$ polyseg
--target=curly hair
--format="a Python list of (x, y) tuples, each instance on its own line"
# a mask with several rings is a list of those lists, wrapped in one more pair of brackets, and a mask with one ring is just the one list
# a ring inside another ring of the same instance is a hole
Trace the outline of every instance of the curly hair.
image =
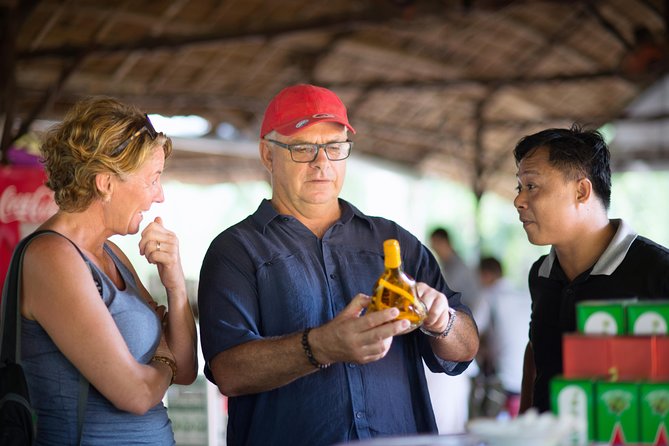
[(157, 146), (161, 146), (167, 159), (173, 150), (171, 140), (161, 133), (154, 139), (145, 131), (132, 138), (127, 146), (119, 152), (115, 153), (119, 147), (146, 124), (146, 116), (134, 106), (124, 104), (115, 99), (107, 97), (91, 97), (78, 102), (70, 109), (61, 123), (49, 129), (41, 149), (43, 161), (48, 178), (47, 186), (54, 191), (54, 199), (60, 209), (69, 212), (76, 212), (84, 210), (96, 199), (104, 198), (96, 185), (96, 175), (100, 173), (113, 173), (122, 178), (139, 169)]

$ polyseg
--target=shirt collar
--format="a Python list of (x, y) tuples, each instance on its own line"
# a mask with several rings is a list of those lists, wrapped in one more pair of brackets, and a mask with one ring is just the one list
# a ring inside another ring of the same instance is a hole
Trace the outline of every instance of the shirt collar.
[(349, 222), (353, 217), (357, 217), (361, 219), (367, 223), (371, 229), (373, 225), (371, 218), (364, 214), (354, 206), (348, 202), (342, 199), (339, 199), (342, 210), (342, 215), (340, 219), (341, 223), (345, 224)]
[[(263, 233), (269, 223), (280, 215), (273, 206), (270, 199), (263, 199), (257, 210), (252, 217), (255, 221), (262, 229)], [(355, 217), (361, 218), (363, 220), (372, 228), (372, 223), (371, 219), (360, 211), (354, 206), (348, 202), (340, 198), (339, 197), (339, 202), (342, 211), (340, 219), (340, 223), (345, 224), (351, 221)]]
[(267, 225), (275, 218), (279, 216), (279, 214), (274, 208), (271, 203), (271, 201), (267, 199), (263, 199), (260, 204), (258, 208), (252, 217), (255, 222), (262, 228), (262, 232), (264, 232)]
[[(623, 261), (630, 247), (638, 235), (631, 227), (621, 219), (611, 219), (610, 221), (617, 226), (616, 233), (608, 246), (593, 267), (590, 275), (611, 275), (615, 270)], [(539, 269), (539, 277), (549, 278), (557, 257), (555, 250), (552, 246), (551, 250), (542, 263)]]

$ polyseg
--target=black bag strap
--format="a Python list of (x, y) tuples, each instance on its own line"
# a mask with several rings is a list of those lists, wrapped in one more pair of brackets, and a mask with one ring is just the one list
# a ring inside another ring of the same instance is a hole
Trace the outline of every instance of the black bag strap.
[(81, 446), (82, 442), (83, 425), (85, 417), (85, 412), (87, 403), (89, 387), (89, 383), (83, 375), (84, 374), (80, 374), (79, 383), (78, 412), (77, 410), (77, 431), (78, 445)]
[(23, 259), (26, 247), (32, 240), (41, 235), (55, 231), (44, 230), (34, 232), (21, 240), (15, 248), (12, 256), (3, 287), (2, 298), (2, 340), (0, 344), (0, 362), (5, 363), (21, 363), (21, 350), (20, 335), (21, 331), (20, 302), (20, 296), (21, 272)]
[[(40, 230), (30, 234), (20, 241), (14, 250), (5, 280), (2, 292), (2, 328), (0, 347), (0, 363), (21, 363), (21, 318), (20, 311), (21, 277), (22, 264), (26, 248), (30, 242), (41, 235), (50, 234), (56, 234), (68, 240), (77, 250), (89, 268), (89, 263), (77, 245), (68, 238), (55, 231), (49, 230)], [(89, 388), (89, 383), (84, 376), (80, 373), (79, 384), (79, 391), (77, 417), (77, 428), (78, 444), (81, 445), (84, 420)], [(100, 293), (102, 289), (98, 286)]]

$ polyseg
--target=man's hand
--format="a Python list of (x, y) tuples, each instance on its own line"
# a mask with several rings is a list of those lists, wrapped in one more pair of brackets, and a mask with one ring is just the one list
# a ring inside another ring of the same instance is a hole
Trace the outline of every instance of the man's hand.
[(309, 341), (316, 360), (321, 363), (348, 362), (363, 364), (379, 360), (386, 355), (391, 346), (393, 337), (409, 328), (409, 320), (395, 320), (400, 311), (395, 308), (387, 309), (362, 315), (370, 302), (370, 297), (363, 294), (357, 294), (348, 306), (331, 321), (311, 331), (309, 337)]
[(431, 332), (437, 333), (441, 333), (446, 329), (450, 316), (448, 311), (449, 307), (448, 301), (445, 295), (422, 282), (417, 282), (416, 287), (418, 297), (425, 305), (427, 309), (427, 315), (423, 323), (423, 328)]

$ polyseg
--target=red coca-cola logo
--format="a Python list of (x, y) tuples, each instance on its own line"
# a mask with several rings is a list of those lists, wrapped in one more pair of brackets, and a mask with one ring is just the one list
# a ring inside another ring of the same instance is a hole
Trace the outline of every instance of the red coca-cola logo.
[(53, 199), (53, 192), (43, 185), (30, 192), (20, 192), (15, 185), (8, 185), (0, 194), (0, 223), (8, 223), (14, 221), (18, 221), (24, 223), (41, 223), (47, 219), (57, 211), (57, 207)]

